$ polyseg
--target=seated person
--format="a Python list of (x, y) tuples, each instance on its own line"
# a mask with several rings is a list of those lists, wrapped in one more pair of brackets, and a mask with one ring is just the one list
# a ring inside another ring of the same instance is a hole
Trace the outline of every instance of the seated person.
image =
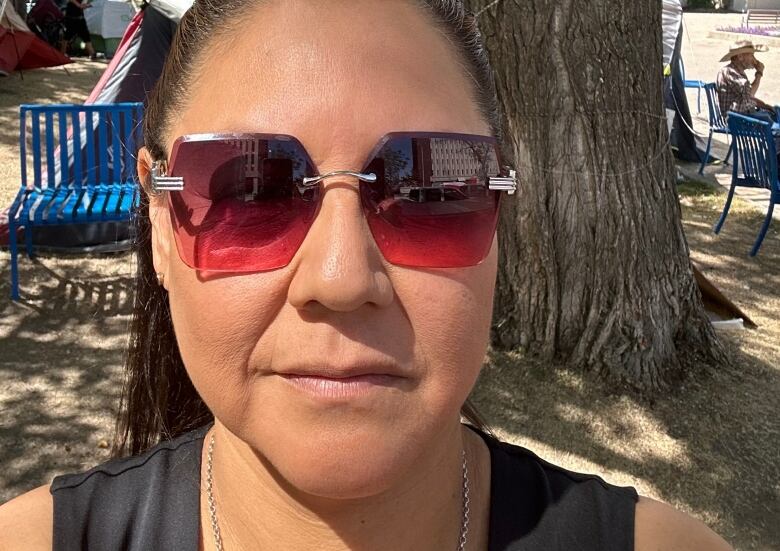
[[(755, 57), (754, 53), (769, 51), (764, 45), (754, 45), (750, 40), (742, 40), (733, 44), (729, 51), (720, 61), (729, 63), (720, 70), (716, 79), (718, 98), (721, 110), (724, 116), (728, 111), (732, 111), (775, 123), (775, 130), (780, 109), (769, 104), (756, 97), (765, 69), (764, 65)], [(746, 73), (746, 69), (755, 69), (754, 81), (750, 81)]]

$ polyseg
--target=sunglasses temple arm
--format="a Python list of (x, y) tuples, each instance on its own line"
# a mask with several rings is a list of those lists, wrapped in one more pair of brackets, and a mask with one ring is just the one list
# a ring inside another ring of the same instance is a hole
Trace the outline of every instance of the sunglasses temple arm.
[(167, 163), (164, 161), (156, 161), (152, 164), (151, 173), (152, 186), (151, 193), (153, 195), (159, 195), (165, 191), (182, 191), (184, 188), (184, 180), (180, 177), (171, 177), (167, 176)]
[(516, 170), (509, 170), (509, 177), (493, 177), (489, 179), (488, 188), (494, 191), (506, 191), (509, 195), (513, 195), (517, 189)]

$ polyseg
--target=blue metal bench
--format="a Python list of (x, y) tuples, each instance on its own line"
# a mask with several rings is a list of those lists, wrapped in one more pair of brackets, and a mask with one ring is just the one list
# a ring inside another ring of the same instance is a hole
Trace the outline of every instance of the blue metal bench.
[(731, 112), (728, 117), (729, 127), (735, 146), (735, 156), (731, 186), (723, 212), (714, 229), (716, 235), (721, 230), (731, 205), (736, 186), (770, 189), (770, 195), (768, 213), (749, 256), (756, 256), (770, 225), (775, 204), (780, 204), (780, 181), (778, 177), (778, 166), (777, 151), (770, 123)]
[(66, 105), (20, 105), (20, 129), (21, 187), (9, 211), (9, 243), (11, 255), (11, 294), (13, 300), (19, 300), (17, 229), (23, 226), (28, 257), (33, 257), (32, 227), (129, 220), (134, 207), (138, 204), (139, 196), (136, 174), (136, 150), (141, 138), (142, 103), (121, 103), (116, 104)]
[[(716, 83), (708, 83), (704, 85), (704, 89), (708, 104), (709, 122), (709, 135), (706, 150), (700, 167), (699, 174), (702, 174), (705, 166), (709, 160), (711, 149), (713, 133), (729, 134), (729, 129), (726, 117), (722, 114), (717, 94)], [(730, 147), (724, 162), (728, 164), (733, 148), (733, 142)]]

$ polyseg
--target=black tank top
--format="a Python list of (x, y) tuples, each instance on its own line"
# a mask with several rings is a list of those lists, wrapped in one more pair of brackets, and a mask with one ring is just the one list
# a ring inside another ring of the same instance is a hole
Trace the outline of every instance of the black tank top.
[[(125, 550), (197, 551), (199, 543), (201, 454), (204, 437), (209, 427), (204, 427), (157, 446), (140, 456), (110, 461), (81, 474), (59, 476), (51, 484), (54, 506), (53, 551), (98, 550), (102, 551)], [(546, 462), (526, 449), (500, 442), (480, 432), (489, 448), (491, 459), (491, 504), (489, 534), (489, 551), (629, 551), (634, 549), (634, 517), (637, 494), (634, 489), (609, 485), (598, 477), (570, 472)]]

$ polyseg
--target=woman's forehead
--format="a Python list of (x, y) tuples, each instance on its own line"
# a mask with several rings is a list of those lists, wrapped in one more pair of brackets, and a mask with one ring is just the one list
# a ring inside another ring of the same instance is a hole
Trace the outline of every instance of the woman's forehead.
[(379, 137), (391, 131), (428, 130), (487, 133), (489, 129), (473, 99), (472, 87), (454, 49), (420, 9), (404, 1), (319, 2), (296, 0), (289, 2), (272, 2), (247, 15), (239, 29), (217, 39), (208, 49), (189, 94), (189, 102), (169, 137), (169, 143), (182, 134), (223, 131), (242, 132), (277, 132), (298, 136), (316, 158), (329, 156), (331, 146), (340, 150), (349, 143), (351, 149), (371, 148)]

